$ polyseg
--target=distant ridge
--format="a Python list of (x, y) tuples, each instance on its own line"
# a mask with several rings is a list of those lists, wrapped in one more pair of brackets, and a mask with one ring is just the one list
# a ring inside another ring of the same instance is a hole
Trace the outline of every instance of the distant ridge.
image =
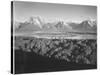
[(30, 16), (29, 20), (26, 21), (22, 23), (22, 22), (17, 23), (19, 22), (15, 22), (15, 26), (14, 24), (15, 28), (15, 31), (18, 32), (29, 32), (30, 33), (38, 31), (41, 32), (57, 32), (55, 33), (60, 32), (74, 32), (89, 33), (96, 33), (97, 31), (97, 24), (96, 20), (94, 21), (89, 20), (85, 20), (80, 23), (70, 22), (59, 21), (50, 23), (47, 23), (43, 22), (43, 20), (39, 17), (33, 17), (35, 16), (31, 17)]

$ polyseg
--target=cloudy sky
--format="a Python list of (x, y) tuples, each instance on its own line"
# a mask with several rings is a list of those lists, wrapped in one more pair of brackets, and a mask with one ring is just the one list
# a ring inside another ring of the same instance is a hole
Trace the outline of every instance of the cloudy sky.
[(92, 6), (78, 5), (61, 4), (43, 3), (29, 2), (14, 1), (14, 8), (13, 6), (14, 10), (14, 20), (17, 21), (26, 21), (29, 17), (34, 16), (39, 16), (43, 18), (43, 20), (48, 21), (60, 20), (69, 21), (80, 21), (88, 19), (96, 19), (97, 17), (97, 8), (96, 6)]

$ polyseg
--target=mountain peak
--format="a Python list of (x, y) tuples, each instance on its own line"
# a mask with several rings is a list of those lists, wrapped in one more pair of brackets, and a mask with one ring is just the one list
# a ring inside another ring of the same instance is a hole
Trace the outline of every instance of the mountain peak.
[(42, 27), (42, 25), (43, 23), (40, 17), (36, 16), (38, 17), (32, 16), (34, 17), (30, 17), (29, 19), (29, 23), (36, 25), (38, 25), (41, 29)]
[(91, 26), (92, 28), (95, 24), (96, 26), (96, 20), (92, 21), (93, 20), (84, 20), (82, 23), (82, 24)]

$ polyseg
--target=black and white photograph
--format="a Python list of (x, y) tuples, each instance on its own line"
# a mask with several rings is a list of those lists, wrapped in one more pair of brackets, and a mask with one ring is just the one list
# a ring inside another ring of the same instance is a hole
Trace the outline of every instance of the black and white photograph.
[(74, 4), (48, 3), (38, 2), (12, 1), (11, 4), (11, 73), (19, 74), (32, 73), (52, 72), (65, 71), (84, 70), (93, 69), (97, 69), (97, 6), (93, 5), (82, 5)]

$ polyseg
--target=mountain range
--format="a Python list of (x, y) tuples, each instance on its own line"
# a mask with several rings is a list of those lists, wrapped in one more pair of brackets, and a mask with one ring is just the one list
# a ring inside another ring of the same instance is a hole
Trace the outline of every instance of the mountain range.
[(36, 31), (43, 32), (52, 32), (50, 33), (57, 32), (73, 32), (88, 33), (96, 33), (97, 31), (97, 22), (96, 21), (86, 20), (83, 21), (79, 23), (71, 22), (58, 21), (54, 22), (51, 23), (51, 22), (46, 23), (42, 21), (39, 17), (31, 17), (28, 21), (21, 23), (23, 22), (17, 22), (13, 23), (15, 24), (15, 31), (18, 32), (38, 32)]

